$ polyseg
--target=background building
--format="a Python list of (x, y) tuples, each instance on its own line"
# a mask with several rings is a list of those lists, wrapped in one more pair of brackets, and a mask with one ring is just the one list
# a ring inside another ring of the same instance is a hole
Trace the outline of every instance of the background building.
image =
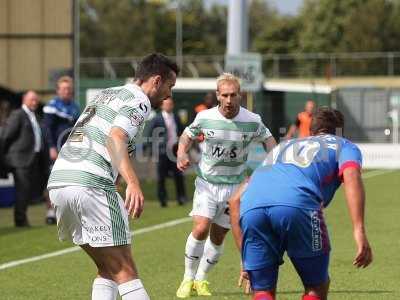
[(41, 95), (47, 95), (54, 92), (54, 82), (61, 74), (72, 73), (73, 61), (73, 0), (0, 0), (0, 86), (16, 91), (31, 89), (37, 90)]

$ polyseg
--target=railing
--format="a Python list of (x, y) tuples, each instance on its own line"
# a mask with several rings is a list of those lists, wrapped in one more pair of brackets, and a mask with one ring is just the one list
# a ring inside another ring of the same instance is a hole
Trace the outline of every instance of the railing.
[[(400, 52), (355, 52), (351, 53), (305, 53), (283, 54), (266, 54), (262, 56), (263, 62), (263, 72), (266, 78), (286, 78), (309, 77), (323, 77), (328, 78), (350, 76), (395, 76), (400, 75)], [(80, 58), (80, 72), (82, 77), (101, 78), (124, 78), (133, 76), (138, 63), (142, 57), (107, 57), (103, 58)], [(188, 55), (183, 57), (181, 76), (194, 78), (203, 77), (215, 77), (223, 71), (224, 67), (224, 55)]]

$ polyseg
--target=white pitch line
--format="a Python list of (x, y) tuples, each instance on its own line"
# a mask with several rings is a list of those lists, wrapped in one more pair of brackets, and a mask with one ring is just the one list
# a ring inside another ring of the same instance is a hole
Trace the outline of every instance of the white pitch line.
[[(45, 259), (62, 255), (81, 250), (80, 246), (71, 247), (61, 250), (52, 252), (45, 254), (24, 259), (18, 260), (13, 261), (6, 263), (0, 265), (0, 270), (2, 270), (33, 262), (38, 261)], [(171, 221), (151, 226), (136, 230), (131, 233), (136, 236), (142, 234), (154, 231), (171, 227), (184, 223), (191, 221), (191, 217), (187, 217), (183, 218), (177, 219)]]
[(362, 178), (365, 179), (366, 179), (377, 176), (392, 172), (397, 171), (393, 169), (389, 169), (391, 170), (376, 170), (367, 172), (362, 175)]
[[(33, 262), (70, 253), (78, 251), (82, 248), (76, 246), (68, 248), (45, 254), (24, 259), (18, 260), (13, 261), (6, 263), (0, 265), (0, 270), (2, 270)], [(171, 227), (184, 223), (188, 222), (192, 219), (189, 217), (184, 218), (176, 219), (175, 220), (155, 225), (136, 230), (132, 232), (134, 235), (138, 235), (166, 228)], [(366, 179), (381, 175), (395, 171), (396, 170), (375, 170), (363, 174), (363, 178)]]

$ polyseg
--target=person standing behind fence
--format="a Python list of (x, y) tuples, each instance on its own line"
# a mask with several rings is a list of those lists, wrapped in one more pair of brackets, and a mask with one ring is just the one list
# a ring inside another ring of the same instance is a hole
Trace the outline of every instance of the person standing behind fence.
[(57, 91), (56, 89), (57, 96), (51, 100), (49, 102), (43, 109), (44, 115), (44, 121), (48, 134), (48, 140), (50, 148), (50, 157), (52, 161), (55, 161), (58, 155), (58, 146), (60, 149), (66, 140), (71, 129), (78, 119), (80, 113), (78, 105), (73, 101), (73, 81), (71, 77), (67, 76), (63, 76), (58, 79), (57, 84)]
[(308, 100), (305, 105), (305, 107), (304, 111), (299, 113), (297, 116), (295, 123), (291, 125), (287, 134), (286, 133), (286, 138), (288, 139), (293, 138), (297, 130), (298, 132), (298, 137), (301, 138), (310, 136), (310, 129), (312, 118), (314, 112), (315, 106), (315, 102), (311, 100)]
[(39, 104), (39, 96), (33, 91), (29, 91), (24, 94), (22, 107), (12, 112), (2, 129), (1, 139), (4, 146), (3, 150), (4, 160), (3, 160), (11, 171), (14, 177), (16, 192), (16, 198), (14, 210), (14, 216), (15, 226), (20, 227), (29, 227), (27, 215), (27, 209), (29, 202), (43, 194), (49, 173), (49, 155), (43, 132), (40, 126), (35, 113)]
[(178, 116), (173, 112), (174, 106), (174, 100), (170, 97), (163, 101), (161, 108), (161, 112), (157, 114), (150, 125), (149, 132), (153, 142), (152, 147), (158, 147), (158, 149), (152, 148), (154, 156), (156, 153), (158, 156), (157, 164), (158, 186), (158, 198), (162, 207), (167, 207), (167, 193), (165, 185), (165, 180), (170, 173), (173, 176), (175, 181), (177, 200), (178, 204), (182, 205), (187, 201), (183, 173), (176, 167), (176, 154), (178, 139), (184, 128)]
[(204, 110), (209, 109), (215, 106), (216, 104), (215, 94), (211, 92), (210, 92), (205, 95), (203, 102), (202, 102), (198, 104), (194, 107), (194, 110), (196, 114)]

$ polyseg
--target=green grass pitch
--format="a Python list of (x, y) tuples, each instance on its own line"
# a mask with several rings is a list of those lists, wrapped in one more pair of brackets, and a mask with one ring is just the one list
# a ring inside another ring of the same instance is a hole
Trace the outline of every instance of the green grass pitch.
[[(351, 227), (342, 190), (338, 191), (334, 200), (325, 212), (331, 239), (332, 249), (330, 272), (331, 278), (330, 299), (341, 299), (362, 300), (376, 299), (395, 300), (400, 298), (400, 171), (393, 171), (366, 178), (365, 183), (367, 194), (367, 230), (374, 253), (374, 263), (366, 269), (358, 270), (351, 265), (355, 252)], [(95, 266), (81, 250), (59, 256), (0, 270), (0, 300), (34, 299), (90, 299), (92, 281), (95, 274)], [(164, 299), (168, 300), (175, 299), (175, 293), (183, 274), (183, 252), (186, 239), (191, 227), (190, 221), (175, 226), (141, 234), (134, 238), (132, 250), (139, 269), (140, 275), (152, 299), (157, 300)], [(0, 265), (12, 261), (33, 257), (73, 246), (69, 243), (60, 243), (57, 238), (56, 227), (44, 225), (44, 208), (41, 204), (29, 207), (29, 216), (33, 227), (29, 229), (14, 228), (12, 222), (12, 209), (0, 209)], [(226, 243), (225, 252), (219, 263), (208, 278), (214, 295), (208, 299), (249, 299), (236, 287), (239, 269), (239, 256), (229, 233)], [(184, 207), (179, 207), (172, 200), (168, 209), (161, 209), (155, 200), (155, 186), (151, 183), (144, 183), (144, 188), (147, 200), (144, 215), (138, 220), (132, 221), (131, 225), (134, 230), (185, 217), (190, 210), (190, 203)], [(287, 258), (281, 269), (278, 285), (278, 299), (283, 300), (299, 299), (302, 292), (301, 284)], [(187, 182), (189, 193), (193, 193), (193, 178), (188, 177)], [(173, 195), (173, 186), (169, 185), (170, 195)]]

